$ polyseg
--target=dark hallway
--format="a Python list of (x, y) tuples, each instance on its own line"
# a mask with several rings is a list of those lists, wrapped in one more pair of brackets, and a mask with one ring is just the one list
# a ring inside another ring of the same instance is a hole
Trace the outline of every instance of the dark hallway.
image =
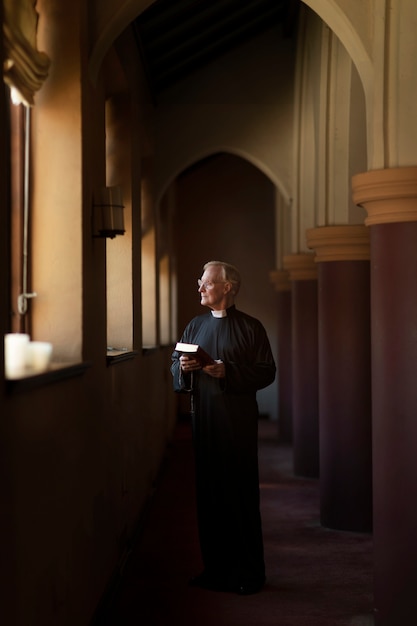
[(259, 439), (261, 494), (267, 576), (267, 583), (262, 593), (244, 597), (192, 588), (187, 583), (189, 578), (201, 570), (195, 516), (193, 482), (193, 463), (189, 423), (179, 423), (167, 452), (164, 465), (145, 519), (126, 564), (97, 616), (94, 626), (249, 626), (369, 626), (373, 624), (372, 563), (372, 541), (370, 535), (328, 530), (319, 525), (319, 482), (314, 479), (304, 479), (293, 476), (291, 447), (277, 443), (275, 423), (262, 418), (259, 425)]

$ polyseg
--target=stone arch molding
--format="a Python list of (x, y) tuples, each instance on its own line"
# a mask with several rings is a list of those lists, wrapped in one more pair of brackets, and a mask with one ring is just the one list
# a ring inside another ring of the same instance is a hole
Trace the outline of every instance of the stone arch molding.
[(94, 39), (91, 54), (89, 60), (89, 73), (91, 81), (95, 85), (103, 59), (115, 40), (132, 21), (156, 0), (95, 0), (92, 11), (93, 15), (93, 35)]
[(183, 161), (163, 184), (159, 191), (157, 199), (157, 204), (159, 204), (163, 196), (169, 187), (180, 174), (196, 163), (209, 157), (220, 153), (224, 153), (239, 157), (254, 166), (270, 180), (278, 190), (285, 202), (289, 205), (291, 201), (288, 192), (272, 170), (261, 161), (257, 159), (252, 155), (242, 150), (220, 146), (215, 149), (206, 150)]
[[(383, 149), (383, 103), (382, 84), (376, 81), (376, 74), (375, 67), (378, 63), (383, 65), (386, 0), (320, 0), (302, 0), (303, 3), (316, 13), (333, 32), (345, 48), (357, 70), (364, 90), (367, 126), (368, 166), (374, 168), (382, 167)], [(376, 63), (375, 56), (379, 55)], [(345, 6), (344, 11), (340, 5)]]
[[(382, 85), (375, 81), (375, 59), (371, 55), (379, 52), (378, 63), (383, 63), (385, 11), (386, 0), (302, 0), (304, 4), (317, 14), (328, 26), (343, 44), (357, 70), (364, 90), (367, 122), (367, 140), (369, 155), (368, 166), (375, 168), (384, 166), (379, 162), (383, 157), (383, 110)], [(96, 0), (93, 9), (93, 34), (94, 40), (89, 61), (89, 73), (91, 81), (95, 85), (102, 62), (108, 50), (119, 35), (136, 17), (152, 4), (155, 0)]]
[[(372, 88), (374, 73), (370, 52), (372, 45), (372, 41), (364, 41), (359, 34), (364, 29), (359, 27), (364, 18), (366, 4), (370, 9), (370, 14), (373, 6), (379, 0), (370, 0), (366, 3), (361, 0), (351, 1), (349, 5), (350, 9), (357, 9), (351, 11), (349, 15), (341, 9), (339, 3), (335, 0), (302, 0), (304, 4), (312, 9), (330, 28), (342, 43), (352, 60), (360, 76), (365, 92), (369, 94), (370, 89)], [(355, 18), (358, 23), (358, 27), (355, 27)]]
[[(89, 69), (91, 80), (95, 84), (101, 64), (107, 51), (114, 41), (127, 26), (141, 13), (152, 4), (155, 0), (95, 0), (94, 11), (94, 43), (89, 61)], [(337, 0), (303, 0), (303, 3), (310, 7), (333, 31), (343, 44), (354, 62), (362, 81), (365, 92), (369, 98), (372, 94), (373, 74), (373, 68), (370, 56), (364, 43), (358, 34), (359, 30), (354, 23), (355, 11), (349, 16), (341, 9)], [(364, 14), (363, 8), (364, 4), (363, 0), (351, 0), (350, 5), (356, 6), (356, 17), (358, 21), (362, 19)], [(385, 0), (368, 0), (368, 5), (383, 4)], [(370, 48), (370, 41), (367, 46)]]

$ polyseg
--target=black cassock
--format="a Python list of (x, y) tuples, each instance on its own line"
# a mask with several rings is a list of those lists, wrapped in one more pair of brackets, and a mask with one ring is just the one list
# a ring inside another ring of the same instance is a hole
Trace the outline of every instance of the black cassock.
[(192, 427), (195, 456), (197, 509), (200, 544), (205, 570), (213, 577), (231, 586), (246, 583), (262, 583), (265, 578), (265, 570), (260, 508), (258, 461), (258, 410), (256, 392), (272, 383), (275, 377), (276, 367), (265, 329), (259, 321), (231, 306), (224, 317), (214, 317), (212, 311), (194, 318), (187, 326), (181, 338), (182, 342), (198, 344), (215, 359), (221, 359), (225, 365), (226, 374), (224, 379), (213, 378), (201, 370), (188, 375), (180, 371), (178, 351), (173, 353), (172, 371), (175, 391), (192, 390)]

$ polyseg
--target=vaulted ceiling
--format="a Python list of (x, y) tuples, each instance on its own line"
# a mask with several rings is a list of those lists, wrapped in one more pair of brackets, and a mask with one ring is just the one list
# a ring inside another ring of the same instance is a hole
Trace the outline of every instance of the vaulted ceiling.
[(294, 32), (300, 0), (157, 0), (134, 21), (135, 33), (153, 94), (156, 99), (161, 91), (224, 54), (273, 26), (281, 23), (284, 36), (292, 36)]

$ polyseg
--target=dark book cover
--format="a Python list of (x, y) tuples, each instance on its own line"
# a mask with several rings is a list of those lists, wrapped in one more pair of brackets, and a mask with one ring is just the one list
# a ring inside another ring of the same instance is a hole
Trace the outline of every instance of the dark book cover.
[(203, 367), (210, 365), (215, 363), (214, 359), (203, 349), (197, 344), (193, 344), (181, 342), (178, 342), (175, 347), (176, 351), (182, 354), (187, 355), (198, 360)]

